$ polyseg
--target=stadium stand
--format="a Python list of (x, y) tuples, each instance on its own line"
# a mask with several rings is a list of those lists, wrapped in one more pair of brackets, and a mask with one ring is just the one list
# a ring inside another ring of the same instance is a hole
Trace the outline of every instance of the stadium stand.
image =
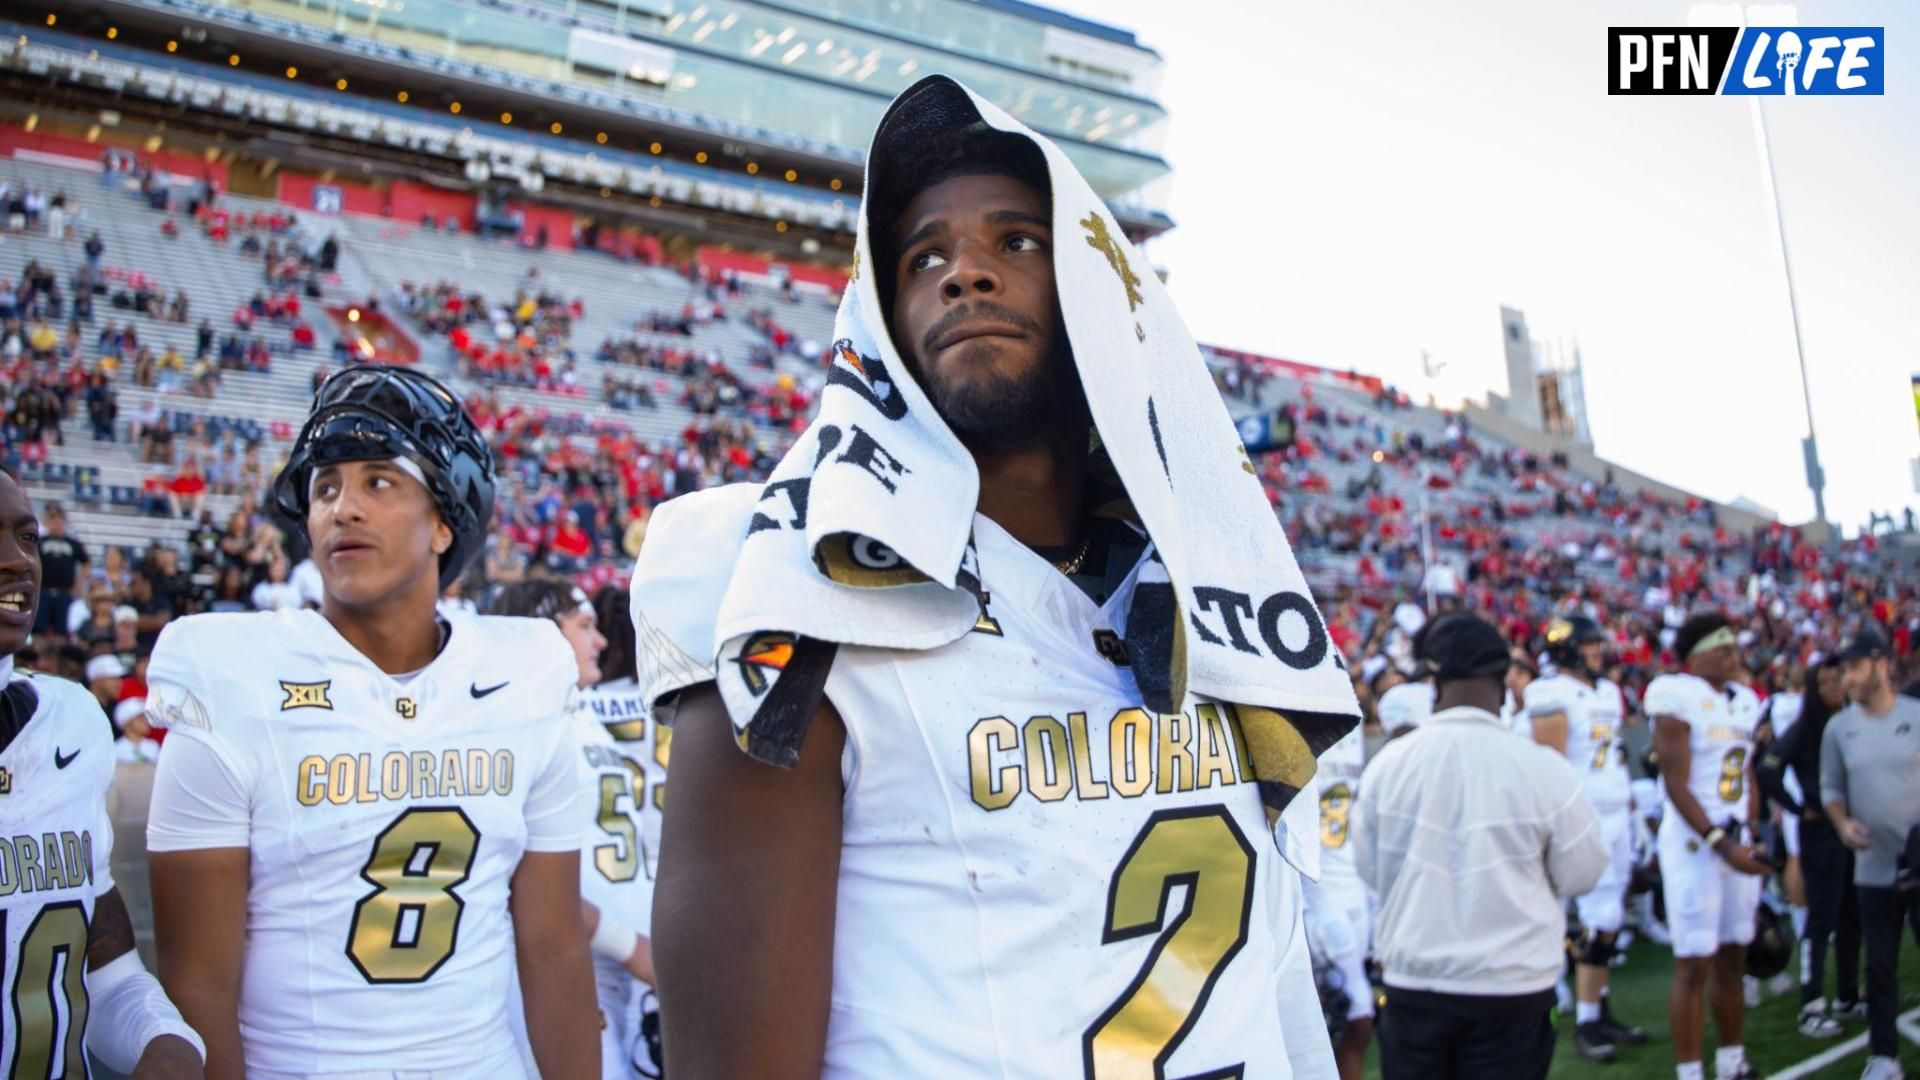
[[(258, 515), (260, 493), (237, 475), (272, 477), (322, 372), (376, 347), (360, 333), (385, 318), (396, 341), (466, 397), (519, 482), (504, 488), (499, 521), (523, 560), (614, 581), (657, 500), (710, 482), (763, 475), (819, 390), (836, 298), (820, 287), (693, 265), (675, 267), (362, 215), (323, 216), (225, 193), (208, 202), (198, 183), (138, 166), (103, 178), (82, 160), (61, 165), (15, 157), (0, 167), (9, 189), (67, 194), (62, 237), (50, 236), (45, 216), (5, 235), (0, 268), (27, 315), (27, 266), (49, 267), (65, 294), (56, 354), (37, 362), (28, 346), (9, 390), (9, 417), (38, 371), (77, 388), (102, 369), (117, 401), (112, 442), (93, 439), (84, 392), (68, 392), (57, 445), (37, 447), (9, 422), (7, 455), (20, 463), (35, 498), (67, 503), (74, 533), (97, 547), (185, 546), (196, 523), (178, 514), (199, 506), (217, 527), (238, 512)], [(1499, 615), (1515, 640), (1532, 640), (1551, 611), (1584, 602), (1605, 611), (1623, 653), (1654, 670), (1662, 631), (1692, 602), (1710, 600), (1757, 612), (1776, 642), (1761, 655), (1800, 658), (1844, 616), (1826, 598), (1860, 592), (1845, 570), (1876, 559), (1875, 537), (1821, 549), (1789, 530), (1605, 467), (1596, 476), (1485, 429), (1467, 415), (1420, 406), (1380, 380), (1215, 348), (1207, 353), (1229, 412), (1243, 425), (1260, 477), (1327, 606), (1336, 637), (1351, 653), (1366, 650), (1383, 613), (1402, 597), (1475, 605)], [(203, 318), (218, 343), (230, 336), (268, 354), (265, 370), (214, 362), (218, 387), (195, 387)], [(166, 301), (183, 289), (190, 314), (184, 322), (112, 305), (130, 275), (145, 275)], [(89, 266), (88, 239), (98, 233), (106, 291), (71, 336), (72, 281)], [(107, 325), (132, 329), (142, 350), (184, 358), (180, 373), (136, 380), (136, 361), (102, 336)], [(300, 315), (234, 322), (238, 311), (291, 292)], [(267, 245), (291, 267), (293, 289), (276, 294), (266, 278)], [(190, 456), (211, 481), (204, 496), (176, 482)], [(170, 460), (139, 435), (157, 425), (170, 433)], [(1748, 602), (1761, 594), (1789, 599), (1774, 612)], [(312, 266), (324, 246), (335, 254), (325, 272)], [(1912, 609), (1911, 589), (1892, 603)]]

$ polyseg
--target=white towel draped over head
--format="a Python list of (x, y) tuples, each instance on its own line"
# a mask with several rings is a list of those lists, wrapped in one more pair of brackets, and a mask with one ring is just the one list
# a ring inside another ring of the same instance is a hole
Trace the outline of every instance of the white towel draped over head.
[(881, 123), (869, 160), (852, 277), (836, 317), (835, 342), (818, 416), (762, 486), (711, 630), (711, 654), (681, 657), (689, 670), (713, 670), (743, 748), (774, 765), (794, 763), (838, 644), (922, 651), (968, 634), (983, 606), (971, 534), (980, 481), (973, 459), (915, 383), (888, 332), (876, 287), (873, 208), (891, 166), (935, 135), (980, 124), (1032, 140), (1044, 157), (1051, 181), (1053, 254), (1062, 314), (1098, 438), (1151, 544), (1126, 620), (1126, 649), (1147, 708), (1174, 713), (1196, 695), (1237, 705), (1262, 797), (1276, 814), (1311, 777), (1316, 756), (1352, 727), (1360, 714), (1348, 674), (1204, 363), (1159, 279), (1056, 145), (947, 77), (933, 75), (900, 94)]

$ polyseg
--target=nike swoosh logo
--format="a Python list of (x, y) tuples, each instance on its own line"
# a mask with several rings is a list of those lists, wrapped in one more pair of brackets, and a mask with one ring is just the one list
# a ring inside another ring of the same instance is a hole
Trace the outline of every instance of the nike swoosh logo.
[(470, 684), (470, 690), (471, 696), (475, 699), (481, 699), (509, 685), (509, 682), (503, 682), (494, 686), (486, 688), (481, 688), (474, 684)]
[(70, 754), (63, 755), (56, 746), (55, 760), (56, 768), (60, 769), (64, 769), (78, 757), (81, 751), (75, 751)]

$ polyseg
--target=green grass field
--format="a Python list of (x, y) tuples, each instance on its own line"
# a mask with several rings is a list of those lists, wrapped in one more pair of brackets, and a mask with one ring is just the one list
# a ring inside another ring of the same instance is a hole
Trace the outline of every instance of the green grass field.
[[(1644, 1047), (1620, 1047), (1620, 1056), (1614, 1063), (1602, 1065), (1582, 1061), (1573, 1053), (1571, 1017), (1562, 1019), (1551, 1076), (1555, 1080), (1625, 1080), (1629, 1078), (1669, 1078), (1674, 1076), (1667, 1017), (1667, 1002), (1672, 964), (1671, 954), (1663, 948), (1642, 941), (1631, 948), (1628, 963), (1612, 971), (1613, 1011), (1625, 1022), (1644, 1027), (1652, 1037)], [(1797, 989), (1786, 996), (1769, 999), (1747, 1014), (1744, 1042), (1749, 1060), (1767, 1076), (1822, 1052), (1867, 1030), (1864, 1021), (1848, 1023), (1846, 1033), (1831, 1041), (1802, 1038), (1795, 1027), (1799, 1000)], [(1903, 1012), (1920, 1004), (1920, 950), (1907, 935), (1900, 963)], [(1821, 1080), (1854, 1080), (1865, 1065), (1865, 1048), (1810, 1075)], [(1902, 1038), (1901, 1061), (1908, 1075), (1920, 1080), (1920, 1046)], [(1713, 1035), (1710, 1020), (1705, 1064), (1711, 1078)], [(1377, 1050), (1369, 1058), (1369, 1077), (1378, 1077)]]

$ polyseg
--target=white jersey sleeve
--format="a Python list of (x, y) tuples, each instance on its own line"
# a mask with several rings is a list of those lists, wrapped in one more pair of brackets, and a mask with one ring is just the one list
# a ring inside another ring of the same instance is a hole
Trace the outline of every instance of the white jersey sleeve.
[(656, 511), (632, 575), (630, 609), (635, 628), (638, 680), (649, 704), (715, 677), (714, 619), (748, 531), (761, 486), (742, 483), (687, 494), (662, 504)]
[[(578, 737), (572, 723), (555, 724), (553, 745), (528, 794), (525, 810), (527, 833), (525, 850), (535, 852), (577, 851), (580, 847), (579, 820), (587, 795), (577, 772)], [(569, 695), (570, 702), (578, 697)]]
[(1670, 717), (1693, 725), (1692, 703), (1698, 696), (1700, 681), (1689, 676), (1662, 675), (1656, 677), (1648, 684), (1643, 699), (1643, 711), (1650, 718)]
[(1566, 716), (1570, 725), (1574, 722), (1573, 711), (1574, 681), (1563, 676), (1555, 675), (1535, 680), (1526, 687), (1526, 711), (1532, 719), (1558, 714)]
[(209, 741), (175, 733), (164, 742), (154, 778), (147, 828), (148, 851), (165, 852), (219, 848), (247, 848), (250, 835), (250, 814), (247, 790)]
[(149, 662), (147, 712), (150, 723), (168, 732), (156, 770), (147, 826), (148, 850), (161, 852), (250, 846), (252, 774), (243, 757), (214, 733), (212, 713), (208, 703), (215, 693), (200, 669), (179, 622), (162, 630)]

